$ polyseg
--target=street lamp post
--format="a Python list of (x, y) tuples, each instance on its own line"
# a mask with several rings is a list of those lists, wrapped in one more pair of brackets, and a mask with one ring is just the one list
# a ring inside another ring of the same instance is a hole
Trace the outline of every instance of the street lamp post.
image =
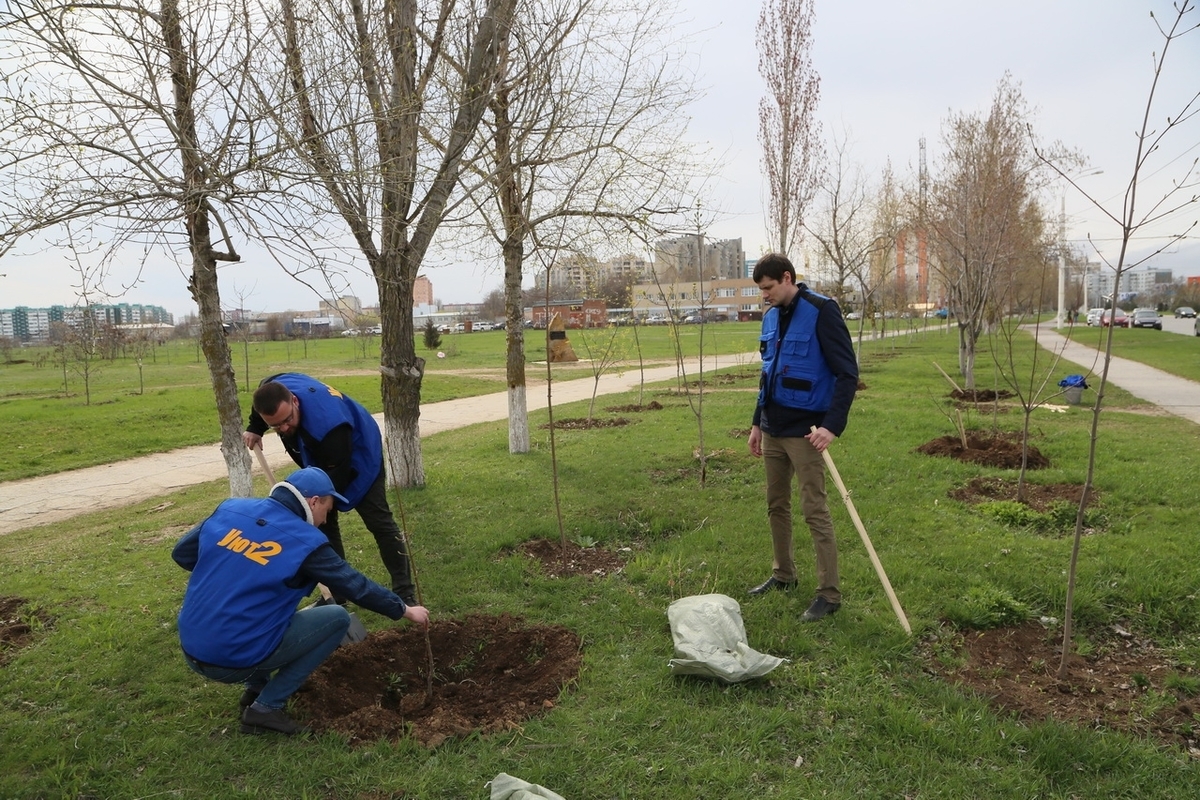
[[(1066, 187), (1064, 187), (1061, 200), (1059, 226), (1060, 240), (1058, 259), (1058, 303), (1055, 328), (1059, 329), (1065, 324), (1066, 282), (1067, 269), (1065, 255), (1066, 244), (1065, 215), (1065, 201)], [(1076, 176), (1076, 178), (1088, 177), (1104, 173), (1102, 169), (1095, 169)], [(1073, 179), (1063, 173), (1059, 173), (1068, 181), (1074, 184)]]
[(1061, 200), (1059, 227), (1060, 241), (1058, 252), (1058, 307), (1055, 328), (1060, 330), (1065, 321), (1066, 271), (1065, 249), (1066, 245), (1065, 226), (1065, 190)]

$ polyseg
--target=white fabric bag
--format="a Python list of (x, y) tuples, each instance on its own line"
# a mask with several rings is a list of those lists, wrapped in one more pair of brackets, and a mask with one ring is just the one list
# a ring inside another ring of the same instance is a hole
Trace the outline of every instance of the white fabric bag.
[(739, 604), (732, 598), (719, 593), (681, 598), (670, 605), (667, 612), (674, 642), (675, 657), (668, 662), (673, 675), (696, 675), (714, 678), (729, 684), (762, 677), (787, 660), (757, 652), (749, 647)]
[(500, 773), (488, 784), (491, 788), (490, 800), (565, 800), (562, 796), (546, 788), (522, 780), (504, 773)]

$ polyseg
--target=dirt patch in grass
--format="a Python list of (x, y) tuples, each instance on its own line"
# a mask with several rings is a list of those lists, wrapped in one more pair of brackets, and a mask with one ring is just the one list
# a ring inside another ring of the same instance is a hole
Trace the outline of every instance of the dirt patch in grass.
[(645, 411), (650, 411), (663, 410), (664, 406), (656, 401), (651, 401), (647, 404), (631, 404), (606, 407), (605, 410), (611, 413), (633, 413)]
[[(927, 455), (949, 457), (962, 461), (986, 466), (1009, 469), (1019, 469), (1022, 462), (1022, 448), (1019, 435), (1010, 433), (988, 434), (977, 432), (968, 432), (966, 439), (966, 448), (958, 435), (949, 435), (937, 438), (918, 447), (916, 451)], [(1028, 446), (1028, 469), (1038, 469), (1048, 467), (1051, 462), (1032, 445)]]
[(40, 610), (27, 608), (28, 600), (17, 596), (2, 596), (0, 600), (0, 666), (4, 665), (22, 649), (30, 645), (34, 637), (35, 627), (47, 627), (53, 623), (53, 617)]
[[(974, 478), (964, 486), (952, 490), (948, 493), (951, 498), (973, 505), (985, 502), (991, 502), (1004, 500), (1017, 501), (1018, 480), (991, 476)], [(1024, 503), (1035, 511), (1045, 512), (1062, 503), (1078, 506), (1083, 488), (1081, 484), (1062, 483), (1048, 484), (1036, 484), (1026, 481), (1025, 486), (1025, 494)], [(1089, 505), (1096, 505), (1100, 499), (1098, 493), (1093, 491), (1089, 499)]]
[(538, 561), (543, 573), (555, 578), (578, 576), (602, 577), (622, 572), (625, 562), (624, 558), (619, 554), (600, 547), (582, 547), (573, 541), (567, 541), (565, 549), (562, 542), (546, 539), (533, 539), (522, 544), (516, 549), (524, 555)]
[[(618, 427), (622, 427), (631, 423), (629, 419), (620, 417), (606, 419), (598, 418), (571, 418), (555, 420), (553, 424), (556, 429), (565, 430), (585, 430)], [(546, 430), (550, 428), (550, 423), (540, 425), (540, 429)]]
[[(1150, 738), (1186, 749), (1194, 757), (1200, 757), (1200, 725), (1196, 724), (1195, 713), (1200, 712), (1200, 680), (1189, 667), (1175, 663), (1169, 652), (1116, 624), (1095, 638), (1087, 655), (1068, 655), (1066, 677), (1060, 681), (1057, 674), (1061, 658), (1062, 629), (1030, 621), (1018, 627), (956, 633), (947, 627), (926, 640), (932, 672), (988, 699), (992, 705), (1028, 721), (1052, 720), (1099, 730), (1113, 730)], [(954, 665), (948, 665), (944, 648), (948, 645), (956, 656)]]
[(971, 403), (976, 403), (993, 402), (1014, 397), (1014, 393), (1008, 390), (1001, 390), (997, 391), (985, 389), (955, 389), (950, 392), (950, 397), (956, 400)]
[(563, 689), (576, 679), (582, 660), (579, 636), (561, 626), (529, 625), (519, 617), (472, 615), (464, 618), (430, 622), (427, 647), (425, 632), (410, 625), (373, 632), (364, 641), (339, 648), (307, 681), (294, 698), (296, 717), (318, 732), (332, 731), (344, 735), (352, 745), (412, 737), (431, 749), (452, 738), (505, 731), (519, 727), (522, 722), (554, 708)]

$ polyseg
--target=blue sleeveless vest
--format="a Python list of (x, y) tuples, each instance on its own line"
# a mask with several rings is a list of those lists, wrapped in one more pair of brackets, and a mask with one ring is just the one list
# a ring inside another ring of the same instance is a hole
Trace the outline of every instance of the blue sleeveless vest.
[[(758, 401), (760, 407), (772, 402), (786, 407), (821, 412), (830, 408), (834, 391), (835, 377), (823, 357), (816, 334), (816, 328), (819, 308), (802, 296), (797, 296), (793, 316), (781, 342), (778, 336), (780, 313), (778, 307), (772, 307), (764, 314), (760, 342), (760, 351), (763, 361), (761, 386)], [(809, 291), (811, 296), (824, 300), (829, 299)]]
[[(323, 439), (334, 428), (342, 424), (349, 424), (353, 431), (353, 450), (351, 454), (351, 467), (357, 472), (351, 483), (339, 491), (349, 500), (348, 504), (337, 503), (339, 511), (350, 511), (360, 502), (379, 475), (383, 457), (382, 435), (377, 424), (371, 415), (361, 404), (337, 390), (306, 375), (291, 373), (285, 373), (272, 378), (287, 387), (300, 401), (300, 427), (316, 439)], [(303, 466), (322, 466), (312, 461), (304, 446), (303, 437), (296, 436)]]
[(328, 542), (324, 534), (278, 502), (268, 498), (258, 499), (237, 498), (224, 501), (201, 526), (197, 559), (177, 621), (182, 649), (196, 660), (233, 669), (251, 667), (261, 662), (279, 646), (299, 602), (315, 588), (315, 583), (295, 590), (284, 585), (284, 581), (294, 576), (305, 559), (318, 547)]

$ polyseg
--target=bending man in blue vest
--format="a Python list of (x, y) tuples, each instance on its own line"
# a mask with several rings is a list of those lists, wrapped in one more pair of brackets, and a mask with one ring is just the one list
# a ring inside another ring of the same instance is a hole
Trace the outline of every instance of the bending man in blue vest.
[(791, 502), (793, 473), (799, 481), (802, 510), (814, 543), (817, 578), (816, 596), (801, 618), (807, 622), (821, 619), (840, 609), (836, 540), (827, 502), (822, 452), (844, 431), (858, 382), (858, 369), (851, 338), (836, 301), (810, 291), (804, 283), (797, 283), (794, 267), (784, 255), (776, 253), (763, 256), (754, 267), (752, 278), (759, 286), (765, 307), (760, 344), (763, 365), (758, 398), (748, 443), (752, 455), (764, 458), (768, 515), (774, 553), (772, 574), (765, 582), (749, 590), (752, 596), (795, 587), (798, 580), (793, 555)]
[(337, 511), (356, 510), (368, 531), (374, 536), (384, 565), (390, 576), (392, 589), (411, 606), (417, 601), (404, 539), (388, 505), (381, 431), (371, 415), (359, 402), (304, 374), (284, 373), (265, 378), (253, 395), (253, 407), (243, 439), (249, 449), (261, 446), (262, 436), (270, 428), (275, 429), (289, 455), (300, 467), (317, 466), (328, 474), (341, 497), (321, 528), (337, 555), (345, 557)]
[(427, 609), (407, 604), (397, 595), (359, 573), (333, 551), (328, 540), (317, 527), (344, 497), (336, 492), (328, 476), (318, 468), (304, 468), (274, 486), (268, 498), (232, 498), (221, 503), (213, 514), (182, 537), (172, 552), (173, 559), (191, 574), (177, 622), (186, 662), (197, 673), (221, 683), (243, 683), (241, 732), (255, 735), (271, 731), (290, 735), (306, 732), (283, 711), (287, 700), (337, 647), (350, 626), (350, 614), (336, 603), (297, 611), (297, 606), (320, 582), (363, 607), (393, 619), (406, 619), (426, 627), (428, 623)]

